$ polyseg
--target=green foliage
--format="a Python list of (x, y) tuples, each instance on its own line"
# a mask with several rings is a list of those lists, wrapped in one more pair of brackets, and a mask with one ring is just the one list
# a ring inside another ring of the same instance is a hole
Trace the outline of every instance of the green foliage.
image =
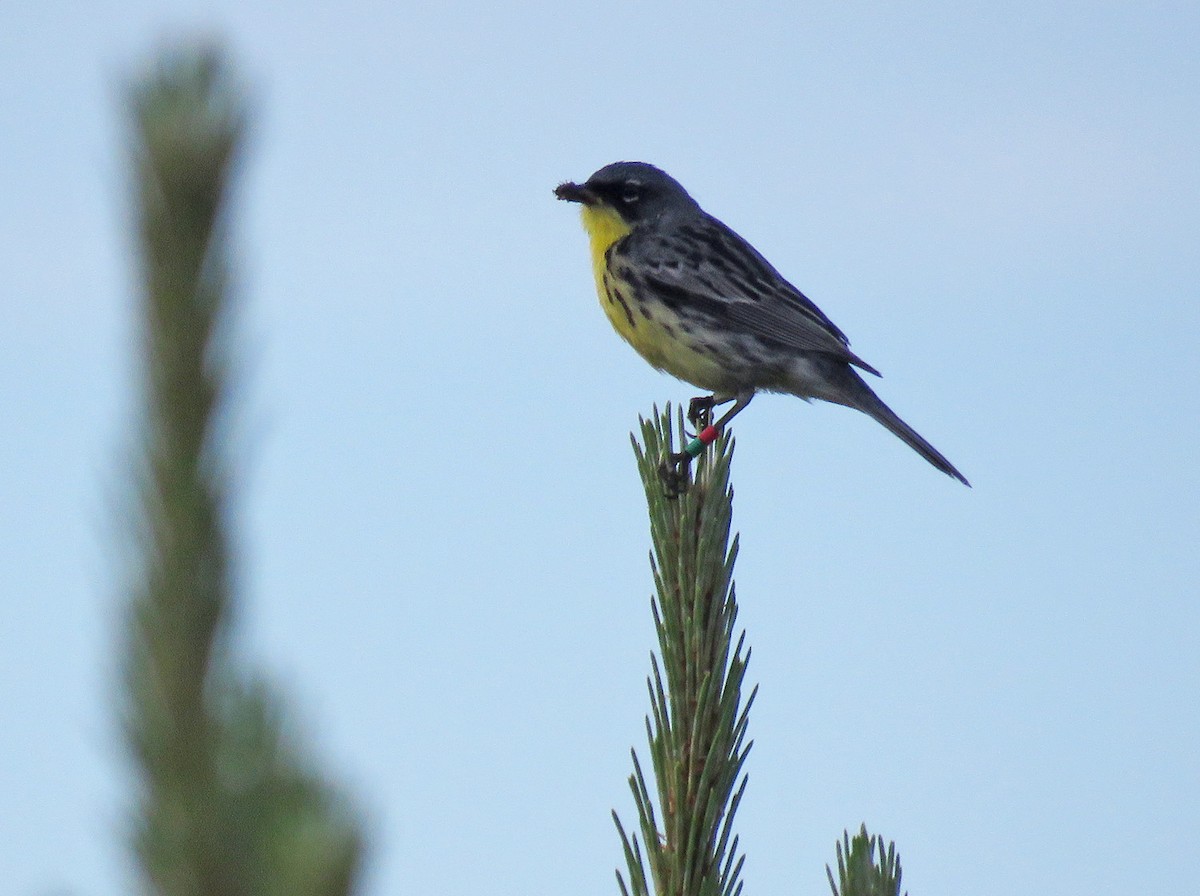
[[(851, 841), (848, 832), (844, 832), (843, 842), (837, 843), (838, 883), (834, 879), (832, 870), (826, 865), (827, 873), (833, 896), (901, 896), (901, 864), (893, 843), (889, 843), (885, 852), (882, 838), (868, 834), (865, 823), (857, 835)], [(878, 846), (878, 863), (874, 857)]]
[(231, 460), (228, 450), (230, 296), (227, 227), (229, 185), (244, 129), (243, 100), (228, 67), (213, 50), (164, 54), (155, 71), (131, 90), (141, 283), (138, 307), (144, 381), (141, 441), (137, 457), (135, 555), (124, 667), (125, 731), (141, 777), (133, 837), (146, 891), (167, 896), (342, 896), (352, 891), (361, 862), (362, 836), (348, 804), (303, 759), (270, 687), (235, 663), (230, 630), (236, 605), (229, 535)]
[(728, 474), (733, 442), (724, 435), (697, 461), (693, 486), (677, 499), (666, 498), (658, 471), (660, 461), (674, 442), (670, 406), (663, 414), (641, 421), (641, 442), (633, 442), (648, 501), (653, 549), (650, 557), (657, 591), (652, 606), (662, 662), (652, 654), (652, 675), (647, 681), (653, 713), (646, 722), (656, 788), (653, 796), (634, 750), (630, 784), (638, 811), (641, 835), (629, 836), (614, 812), (628, 867), (629, 885), (619, 871), (617, 877), (623, 895), (650, 896), (646, 865), (657, 896), (737, 896), (741, 891), (740, 874), (743, 862), (731, 825), (748, 780), (741, 772), (751, 745), (746, 739), (748, 715), (755, 693), (741, 706), (741, 688), (750, 651), (742, 654), (744, 635), (733, 643), (737, 609), (732, 578), (738, 540), (730, 541), (732, 497)]
[[(652, 793), (635, 750), (632, 755), (634, 772), (629, 781), (638, 812), (640, 833), (629, 834), (614, 811), (629, 877), (616, 873), (622, 896), (740, 896), (743, 862), (731, 825), (748, 781), (742, 770), (752, 744), (746, 740), (748, 716), (757, 688), (741, 706), (741, 688), (751, 651), (743, 656), (744, 632), (734, 641), (737, 610), (732, 574), (739, 540), (730, 538), (732, 511), (730, 476), (733, 439), (725, 433), (697, 459), (693, 485), (679, 497), (666, 497), (659, 471), (660, 462), (673, 448), (676, 431), (683, 433), (683, 415), (678, 413), (676, 430), (670, 407), (641, 422), (641, 440), (632, 439), (648, 503), (652, 541), (651, 564), (657, 589), (652, 606), (661, 659), (651, 654), (652, 675), (647, 681), (652, 711), (646, 722), (656, 790)], [(833, 896), (900, 896), (901, 867), (894, 845), (867, 833), (865, 826), (852, 841), (847, 832), (836, 848), (840, 886), (826, 866)]]

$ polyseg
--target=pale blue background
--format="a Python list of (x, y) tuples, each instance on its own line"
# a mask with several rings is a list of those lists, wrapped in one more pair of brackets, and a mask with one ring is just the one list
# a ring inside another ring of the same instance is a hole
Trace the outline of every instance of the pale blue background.
[(133, 408), (130, 233), (121, 89), (162, 39), (183, 31), (229, 38), (259, 111), (239, 196), (239, 279), (246, 295), (240, 453), (245, 647), (283, 683), (320, 759), (352, 787), (373, 821), (367, 894), (613, 894), (620, 853), (609, 808), (631, 821), (628, 747), (643, 749), (644, 680), (651, 646), (646, 518), (627, 438), (639, 412), (696, 391), (650, 370), (612, 334), (596, 304), (575, 208), (553, 201), (552, 186), (624, 157), (660, 163), (814, 298), (884, 374), (880, 394), (967, 474), (973, 491), (938, 474), (876, 424), (848, 410), (764, 397), (737, 421), (736, 524), (744, 539), (736, 577), (761, 695), (752, 717), (751, 783), (740, 817), (748, 893), (822, 893), (835, 837), (863, 821), (898, 842), (913, 895), (1178, 892), (1200, 861), (1200, 497), (1197, 350), (1200, 321), (1200, 8), (1194, 3), (791, 3), (734, 5), (333, 3), (73, 3), (12, 0), (0, 6), (0, 668), (0, 878), (5, 893), (117, 895), (133, 888), (121, 834), (130, 776), (114, 723), (121, 500)]

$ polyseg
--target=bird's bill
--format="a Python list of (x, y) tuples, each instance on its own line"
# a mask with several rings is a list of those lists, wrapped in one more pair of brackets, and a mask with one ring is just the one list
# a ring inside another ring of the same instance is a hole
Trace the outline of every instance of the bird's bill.
[(554, 192), (558, 199), (568, 201), (591, 205), (599, 201), (596, 193), (586, 186), (570, 182), (564, 182), (557, 187)]

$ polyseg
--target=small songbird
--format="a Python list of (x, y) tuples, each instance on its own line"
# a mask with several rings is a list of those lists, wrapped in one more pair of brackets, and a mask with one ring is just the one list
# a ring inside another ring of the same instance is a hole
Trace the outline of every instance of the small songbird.
[[(748, 405), (757, 391), (789, 393), (807, 400), (819, 399), (858, 409), (878, 421), (941, 471), (967, 485), (968, 481), (948, 460), (881, 401), (854, 368), (879, 376), (879, 372), (851, 351), (847, 337), (803, 293), (792, 285), (749, 243), (716, 218), (706, 213), (678, 182), (662, 170), (642, 162), (618, 162), (601, 168), (582, 184), (566, 182), (555, 188), (557, 198), (582, 204), (582, 220), (590, 239), (594, 275), (602, 307), (615, 330), (652, 365), (713, 394), (692, 400), (689, 417), (697, 424), (706, 423), (712, 407), (735, 402), (709, 432), (718, 431)], [(691, 458), (681, 454), (670, 459), (684, 469)]]

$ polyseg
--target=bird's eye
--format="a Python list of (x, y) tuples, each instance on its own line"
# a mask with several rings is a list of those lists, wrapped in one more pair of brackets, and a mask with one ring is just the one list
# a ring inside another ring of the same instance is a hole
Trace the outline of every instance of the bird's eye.
[(641, 199), (642, 195), (641, 191), (638, 187), (632, 186), (626, 186), (621, 195), (621, 199), (624, 204), (629, 205), (635, 204)]

